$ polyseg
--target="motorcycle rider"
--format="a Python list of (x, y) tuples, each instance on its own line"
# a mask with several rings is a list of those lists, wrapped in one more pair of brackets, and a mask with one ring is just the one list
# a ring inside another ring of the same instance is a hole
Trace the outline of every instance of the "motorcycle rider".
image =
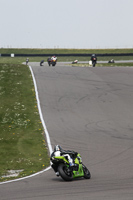
[(41, 67), (44, 62), (44, 60), (41, 60), (40, 65)]
[[(54, 156), (62, 156), (62, 155), (68, 159), (70, 167), (76, 166), (76, 164), (74, 164), (74, 159), (77, 155), (78, 153), (74, 151), (66, 150), (64, 150), (60, 147), (62, 146), (56, 145), (55, 145), (53, 153), (51, 154), (51, 158)], [(59, 176), (59, 173), (55, 170), (57, 169), (54, 169), (57, 176)]]
[(96, 54), (92, 54), (91, 56), (91, 60), (92, 62), (95, 58), (96, 62), (97, 60)]
[(29, 60), (29, 58), (27, 58), (26, 61), (26, 66), (28, 64)]
[(52, 55), (51, 60), (56, 60), (57, 62), (57, 57), (53, 56)]
[(49, 67), (51, 63), (51, 58), (49, 56), (47, 60)]
[(93, 67), (95, 67), (95, 65), (97, 62), (97, 58), (95, 54), (92, 54), (91, 59)]

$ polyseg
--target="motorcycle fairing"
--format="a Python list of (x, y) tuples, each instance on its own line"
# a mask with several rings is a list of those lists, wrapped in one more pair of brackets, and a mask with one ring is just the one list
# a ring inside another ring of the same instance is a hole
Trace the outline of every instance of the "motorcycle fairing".
[[(74, 171), (73, 169), (73, 178), (82, 177), (84, 177), (84, 173), (80, 157), (80, 154), (78, 154), (79, 157), (78, 158), (76, 157), (74, 162), (76, 162), (74, 163), (78, 165), (78, 169)], [(57, 163), (60, 159), (60, 161), (63, 160), (66, 164), (67, 167), (69, 167), (69, 161), (63, 156), (53, 156), (52, 159), (53, 163), (55, 158), (55, 163), (57, 160)], [(53, 170), (58, 171), (56, 169)], [(52, 166), (53, 168), (55, 167), (53, 166)]]
[(68, 164), (69, 164), (68, 160), (64, 157), (62, 156), (55, 156), (51, 158), (53, 159), (52, 160), (56, 159), (57, 160), (62, 160)]
[[(74, 171), (73, 172), (73, 178), (80, 177), (84, 176), (84, 173), (82, 165), (80, 160), (76, 157), (75, 160), (75, 164), (79, 165), (78, 166), (78, 170)], [(80, 157), (80, 154), (77, 155)]]

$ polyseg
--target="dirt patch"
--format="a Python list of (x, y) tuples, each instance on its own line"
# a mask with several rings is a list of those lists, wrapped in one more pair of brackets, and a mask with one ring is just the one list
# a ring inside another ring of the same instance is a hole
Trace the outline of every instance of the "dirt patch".
[(23, 171), (24, 170), (8, 170), (6, 175), (3, 175), (2, 178), (5, 178), (16, 177), (20, 174), (19, 173)]

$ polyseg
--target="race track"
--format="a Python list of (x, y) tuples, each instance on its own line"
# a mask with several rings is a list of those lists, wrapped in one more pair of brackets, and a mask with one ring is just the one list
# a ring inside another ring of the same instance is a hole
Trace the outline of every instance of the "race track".
[(113, 67), (97, 67), (93, 68), (85, 67), (76, 67), (68, 66), (62, 63), (57, 63), (57, 67), (49, 67), (46, 63), (41, 68), (38, 63), (31, 63), (32, 68), (36, 79), (42, 111), (47, 128), (50, 135), (52, 146), (59, 143), (63, 148), (78, 151), (81, 155), (84, 163), (89, 169), (92, 175), (92, 179), (88, 180), (82, 179), (75, 180), (71, 182), (65, 182), (60, 178), (56, 177), (52, 169), (34, 177), (19, 181), (0, 185), (0, 200), (78, 200), (133, 200), (133, 68)]

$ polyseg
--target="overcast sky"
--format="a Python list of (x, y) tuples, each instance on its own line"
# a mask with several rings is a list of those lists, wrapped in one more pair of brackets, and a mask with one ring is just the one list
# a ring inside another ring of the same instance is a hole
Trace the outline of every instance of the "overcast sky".
[(0, 0), (0, 47), (25, 48), (124, 48), (133, 48), (133, 0)]

